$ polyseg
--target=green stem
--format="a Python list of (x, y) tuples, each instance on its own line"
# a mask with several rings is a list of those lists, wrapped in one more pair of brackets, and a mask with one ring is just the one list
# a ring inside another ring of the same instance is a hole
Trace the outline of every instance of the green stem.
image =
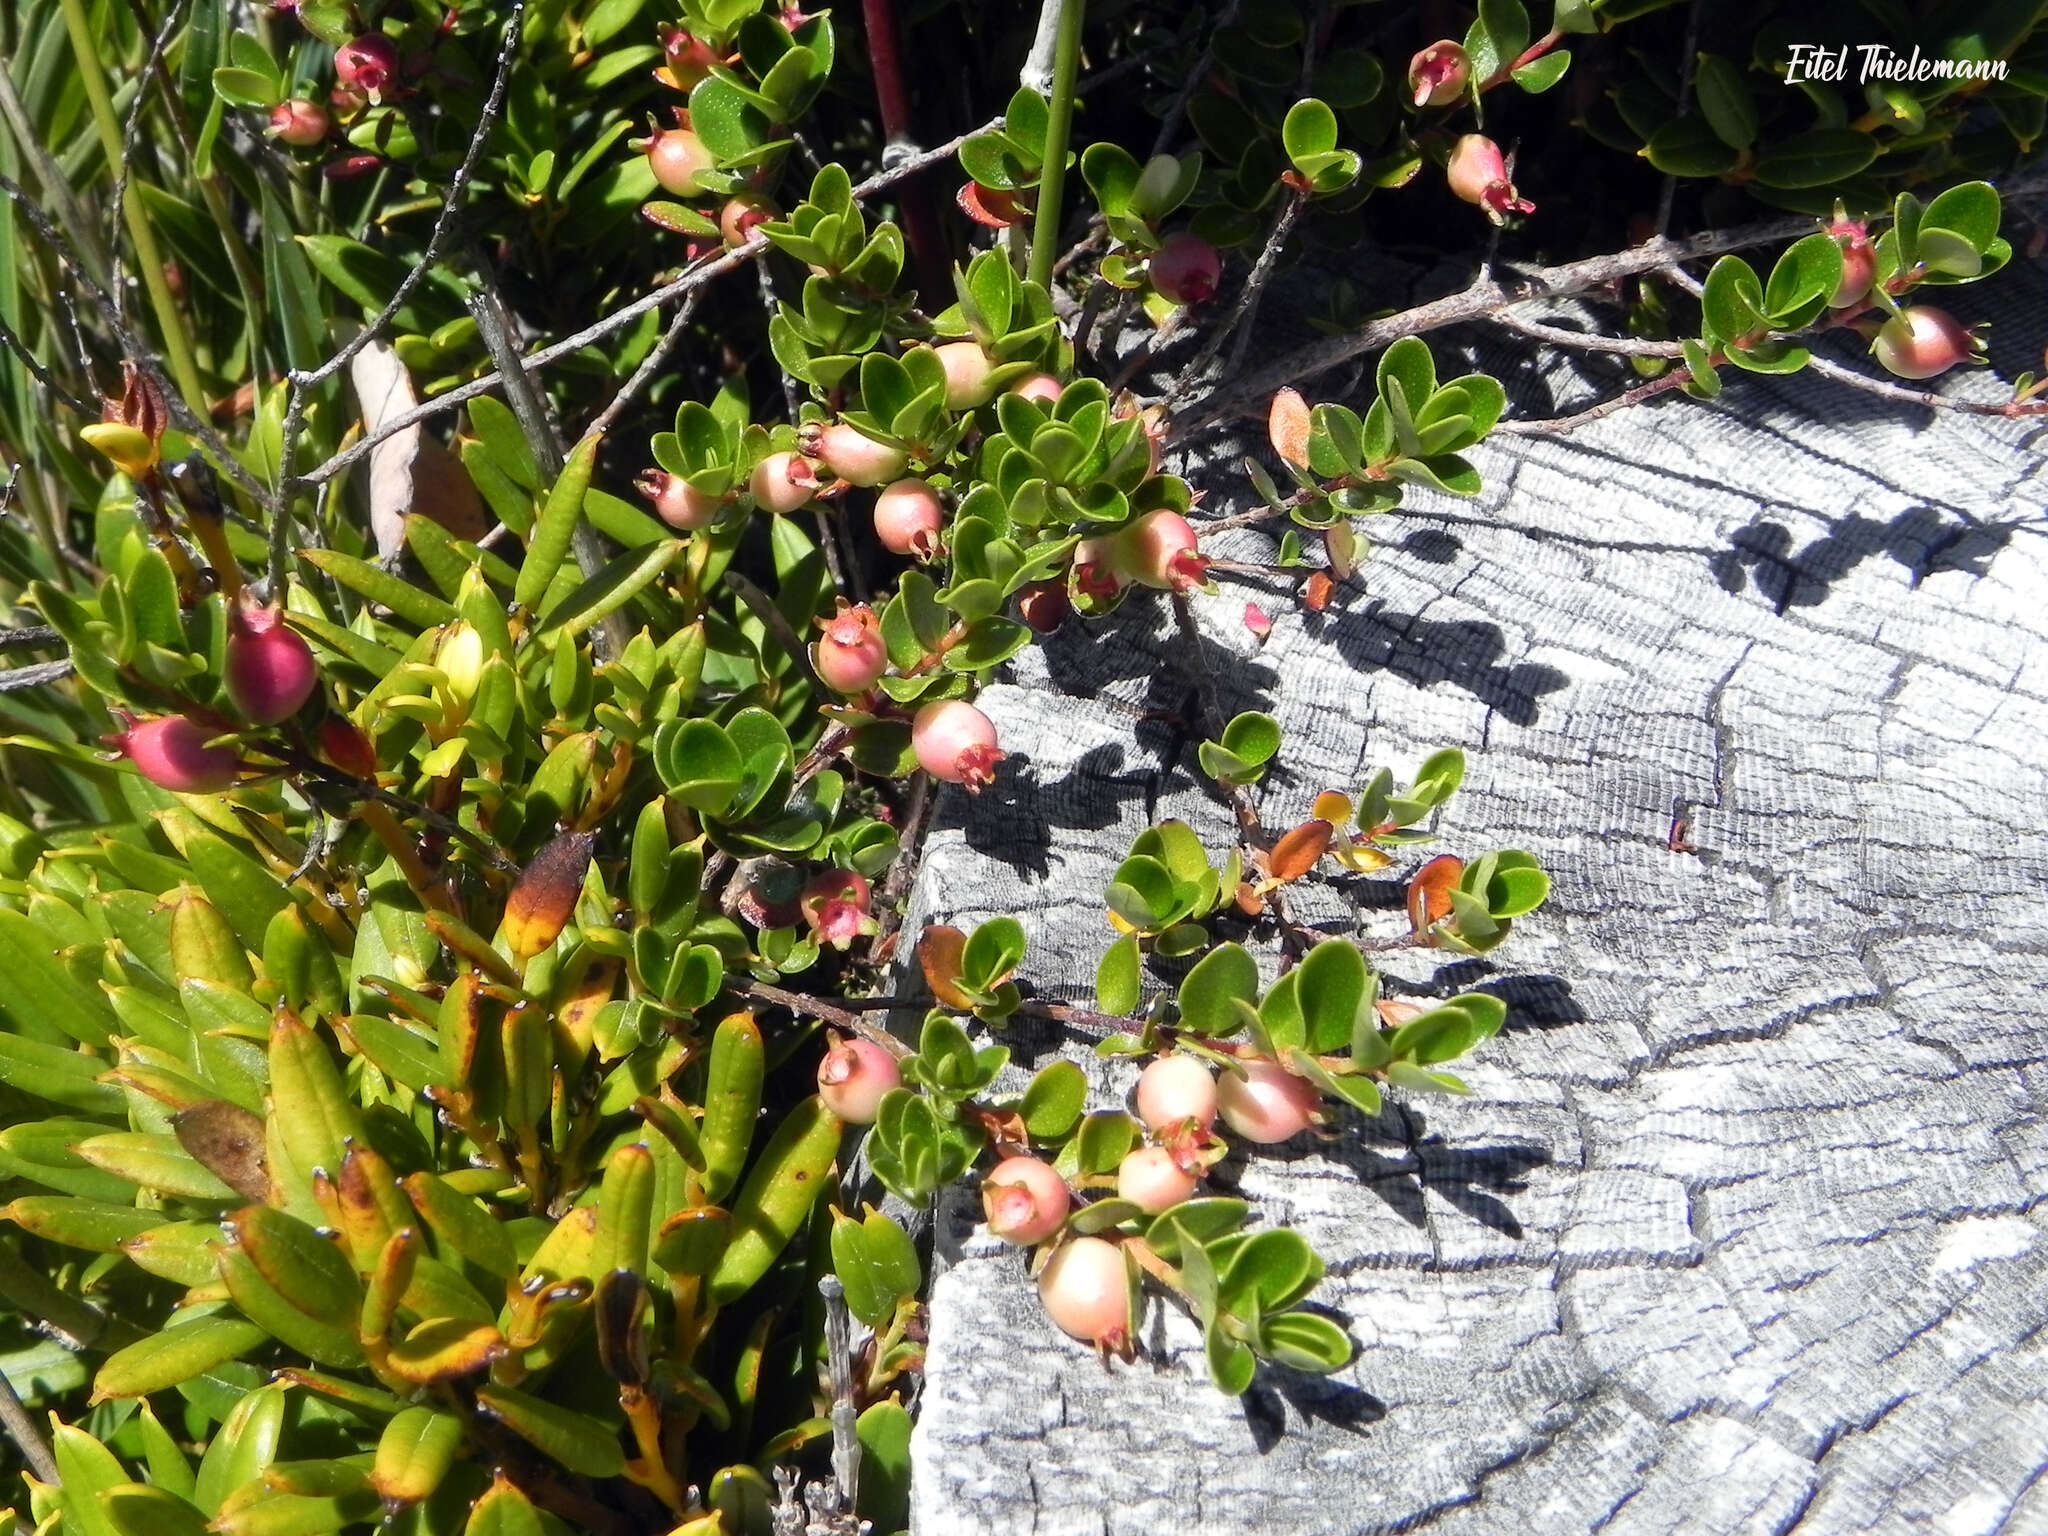
[(1049, 288), (1058, 253), (1062, 198), (1086, 0), (1061, 0), (1046, 136), (1028, 275), (1031, 280)]
[[(208, 407), (189, 340), (164, 276), (164, 263), (131, 178), (121, 210), (162, 337), (171, 373), (189, 408), (203, 421), (208, 417)], [(100, 67), (96, 44), (83, 0), (60, 0), (80, 73), (111, 174), (116, 176), (123, 157), (123, 131)]]

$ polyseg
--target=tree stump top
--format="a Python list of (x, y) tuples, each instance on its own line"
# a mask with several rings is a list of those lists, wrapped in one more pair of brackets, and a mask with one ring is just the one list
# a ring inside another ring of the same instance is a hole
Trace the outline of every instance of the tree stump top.
[[(1507, 1028), (1460, 1068), (1473, 1097), (1392, 1103), (1379, 1117), (1219, 1168), (1268, 1221), (1298, 1227), (1332, 1264), (1315, 1299), (1346, 1321), (1360, 1352), (1331, 1379), (1264, 1369), (1242, 1400), (1209, 1386), (1192, 1324), (1152, 1304), (1138, 1364), (1106, 1369), (1044, 1320), (1020, 1256), (970, 1232), (971, 1195), (949, 1206), (916, 1449), (915, 1526), (928, 1536), (973, 1532), (2048, 1529), (2048, 1205), (2048, 920), (2048, 580), (2041, 424), (1902, 409), (1815, 378), (1739, 377), (1719, 400), (1625, 411), (1564, 437), (1499, 438), (1473, 454), (1487, 481), (1476, 501), (1413, 494), (1403, 512), (1365, 525), (1379, 548), (1325, 614), (1304, 613), (1286, 589), (1229, 581), (1195, 610), (1226, 709), (1269, 708), (1284, 726), (1283, 769), (1254, 790), (1269, 828), (1303, 820), (1315, 795), (1456, 744), (1471, 757), (1441, 848), (1527, 847), (1555, 876), (1552, 902), (1483, 962), (1423, 951), (1386, 957), (1393, 989), (1427, 996), (1482, 985), (1511, 1004)], [(1023, 974), (1045, 994), (1086, 1001), (1109, 930), (1100, 889), (1143, 825), (1180, 815), (1221, 860), (1235, 828), (1193, 767), (1202, 728), (1187, 655), (1162, 604), (1141, 597), (1107, 628), (1070, 624), (983, 697), (1014, 759), (988, 794), (944, 802), (913, 900), (912, 924), (1019, 914), (1032, 939)], [(1477, 362), (1509, 380), (1522, 415), (1561, 413), (1615, 389), (1483, 347)], [(1118, 1095), (1136, 1068), (1095, 1062), (1086, 1040), (1022, 1018), (1005, 1035), (1027, 1068), (1068, 1053)], [(2039, 272), (2009, 273), (1985, 295), (2015, 353), (2048, 334)], [(1329, 883), (1299, 898), (1302, 919), (1400, 933), (1405, 920)], [(1243, 492), (1236, 452), (1218, 452), (1206, 470), (1212, 508)], [(1219, 552), (1270, 560), (1271, 538), (1245, 530)], [(1262, 647), (1241, 622), (1247, 600), (1274, 620)], [(1997, 399), (1999, 381), (1979, 376), (1948, 387)]]

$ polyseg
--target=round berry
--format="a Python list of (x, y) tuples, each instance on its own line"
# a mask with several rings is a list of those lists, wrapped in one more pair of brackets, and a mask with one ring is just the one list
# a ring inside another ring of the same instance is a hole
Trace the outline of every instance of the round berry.
[(913, 719), (911, 737), (913, 751), (921, 767), (940, 780), (961, 785), (973, 794), (995, 779), (995, 765), (1005, 755), (997, 749), (997, 734), (993, 722), (975, 706), (959, 700), (944, 700), (924, 705)]
[(1063, 391), (1063, 386), (1055, 376), (1047, 373), (1032, 373), (1009, 385), (1008, 392), (1034, 402), (1049, 405), (1056, 402)]
[(284, 624), (282, 610), (275, 606), (239, 603), (230, 615), (223, 679), (230, 700), (244, 717), (257, 726), (275, 725), (295, 714), (311, 695), (319, 679), (313, 654), (305, 639)]
[(342, 84), (374, 96), (379, 94), (395, 81), (399, 68), (398, 51), (391, 39), (379, 33), (367, 33), (340, 46), (335, 53), (336, 73)]
[(1176, 304), (1200, 304), (1214, 296), (1221, 277), (1221, 257), (1212, 245), (1191, 233), (1181, 232), (1167, 238), (1150, 262), (1149, 270), (1153, 287), (1164, 297)]
[(238, 756), (231, 748), (207, 745), (220, 731), (181, 714), (129, 722), (124, 731), (108, 740), (132, 761), (141, 774), (159, 787), (179, 793), (213, 793), (227, 789), (235, 782), (240, 765)]
[(721, 210), (719, 220), (721, 234), (728, 247), (738, 247), (747, 243), (761, 224), (775, 220), (781, 216), (779, 210), (769, 201), (756, 195), (742, 194), (729, 199)]
[(1227, 1127), (1240, 1138), (1260, 1145), (1284, 1142), (1309, 1127), (1321, 1096), (1313, 1084), (1288, 1072), (1275, 1061), (1255, 1059), (1240, 1062), (1244, 1075), (1225, 1071), (1217, 1085), (1218, 1110)]
[(322, 143), (330, 131), (331, 121), (327, 112), (315, 102), (299, 99), (279, 103), (270, 109), (269, 126), (271, 134), (282, 142), (297, 147), (308, 147)]
[(881, 485), (902, 475), (908, 464), (908, 455), (902, 450), (877, 441), (845, 423), (834, 423), (816, 431), (814, 454), (835, 477), (857, 487), (871, 487)]
[(785, 451), (771, 454), (757, 465), (750, 476), (748, 488), (758, 506), (774, 514), (781, 515), (796, 511), (809, 502), (819, 489), (819, 482), (815, 466), (799, 454)]
[(1117, 1179), (1117, 1198), (1131, 1202), (1148, 1214), (1156, 1214), (1191, 1197), (1197, 1185), (1196, 1175), (1182, 1168), (1167, 1147), (1139, 1147), (1127, 1155), (1119, 1167)]
[(985, 350), (976, 342), (962, 341), (938, 346), (933, 350), (945, 373), (945, 404), (950, 411), (970, 410), (986, 404), (993, 397), (993, 390), (988, 381), (994, 365)]
[(856, 1125), (869, 1125), (875, 1120), (882, 1097), (901, 1084), (900, 1070), (896, 1058), (880, 1045), (858, 1036), (842, 1040), (836, 1038), (820, 1065), (817, 1076), (819, 1094), (828, 1109), (843, 1122)]
[(705, 190), (701, 178), (706, 173), (715, 169), (715, 159), (693, 130), (678, 127), (657, 132), (647, 141), (646, 150), (650, 167), (658, 183), (671, 194), (681, 197), (693, 197)]
[(725, 498), (710, 495), (691, 486), (682, 478), (657, 469), (649, 469), (638, 479), (637, 488), (651, 501), (658, 516), (672, 528), (685, 531), (703, 528), (712, 522), (725, 504)]
[(878, 540), (892, 553), (928, 560), (936, 554), (945, 511), (937, 492), (923, 478), (910, 477), (894, 481), (876, 495), (873, 517)]
[(1163, 1135), (1192, 1121), (1196, 1129), (1205, 1132), (1212, 1126), (1217, 1113), (1218, 1097), (1216, 1079), (1204, 1063), (1189, 1054), (1166, 1055), (1148, 1065), (1139, 1077), (1134, 1100), (1139, 1120), (1154, 1134)]
[(865, 693), (888, 668), (888, 657), (877, 614), (867, 605), (849, 606), (842, 600), (838, 611), (831, 618), (818, 621), (824, 633), (813, 649), (813, 660), (821, 680), (838, 692), (850, 695)]
[(1945, 311), (1927, 304), (1894, 314), (1879, 330), (1873, 349), (1878, 360), (1889, 372), (1907, 379), (1922, 380), (1938, 376), (1959, 364), (1976, 359), (1976, 341), (1970, 332)]
[(1064, 1179), (1049, 1164), (1030, 1156), (1014, 1156), (996, 1165), (982, 1185), (983, 1204), (990, 1232), (1001, 1240), (1020, 1246), (1034, 1245), (1050, 1237), (1062, 1227), (1071, 1205), (1071, 1193)]
[(1037, 1278), (1040, 1297), (1049, 1317), (1064, 1333), (1084, 1342), (1118, 1348), (1128, 1342), (1132, 1332), (1130, 1270), (1118, 1246), (1098, 1237), (1079, 1237), (1061, 1246), (1051, 1256)]

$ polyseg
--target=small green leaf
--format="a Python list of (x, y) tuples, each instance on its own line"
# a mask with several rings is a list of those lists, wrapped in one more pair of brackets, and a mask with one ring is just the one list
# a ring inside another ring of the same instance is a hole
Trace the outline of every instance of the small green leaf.
[(1140, 954), (1135, 935), (1126, 935), (1111, 945), (1099, 962), (1095, 982), (1098, 1009), (1107, 1014), (1124, 1016), (1135, 1010), (1141, 997)]
[(1044, 1142), (1060, 1141), (1071, 1134), (1080, 1122), (1087, 1100), (1087, 1080), (1080, 1067), (1070, 1061), (1058, 1061), (1041, 1070), (1027, 1087), (1020, 1106), (1026, 1129), (1033, 1140)]

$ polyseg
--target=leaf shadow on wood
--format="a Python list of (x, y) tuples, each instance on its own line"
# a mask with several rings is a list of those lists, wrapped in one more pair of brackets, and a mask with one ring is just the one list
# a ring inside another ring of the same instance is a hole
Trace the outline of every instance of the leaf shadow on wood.
[(1906, 569), (1915, 588), (1935, 573), (1960, 572), (1976, 578), (1987, 573), (1991, 559), (2008, 545), (2019, 522), (1987, 521), (1922, 505), (1883, 521), (1855, 514), (1832, 521), (1828, 532), (1795, 551), (1791, 530), (1768, 517), (1750, 523), (1731, 537), (1729, 548), (1710, 558), (1709, 569), (1722, 590), (1736, 595), (1752, 584), (1779, 614), (1825, 602), (1835, 584), (1868, 559), (1884, 554)]
[[(1356, 1434), (1387, 1417), (1386, 1403), (1371, 1393), (1330, 1376), (1308, 1374), (1262, 1361), (1241, 1400), (1246, 1426), (1260, 1454), (1271, 1452), (1290, 1429), (1289, 1407), (1302, 1428), (1312, 1420)], [(1351, 1318), (1336, 1309), (1310, 1304), (1300, 1310), (1321, 1313), (1349, 1331)]]
[(1125, 750), (1119, 743), (1105, 743), (1089, 750), (1062, 776), (1043, 780), (1034, 770), (1029, 746), (1021, 743), (1010, 745), (995, 782), (974, 796), (944, 795), (933, 828), (959, 827), (975, 852), (1042, 878), (1050, 874), (1054, 827), (1101, 832), (1125, 820), (1121, 807), (1133, 799), (1148, 802), (1155, 793), (1158, 771), (1141, 767), (1124, 773)]
[(1376, 599), (1363, 606), (1332, 609), (1306, 617), (1310, 636), (1334, 645), (1347, 662), (1360, 671), (1386, 671), (1422, 689), (1444, 682), (1469, 694), (1515, 725), (1530, 726), (1538, 722), (1542, 697), (1565, 689), (1571, 681), (1563, 671), (1547, 664), (1505, 661), (1507, 638), (1499, 625), (1481, 620), (1433, 620), (1392, 610)]

